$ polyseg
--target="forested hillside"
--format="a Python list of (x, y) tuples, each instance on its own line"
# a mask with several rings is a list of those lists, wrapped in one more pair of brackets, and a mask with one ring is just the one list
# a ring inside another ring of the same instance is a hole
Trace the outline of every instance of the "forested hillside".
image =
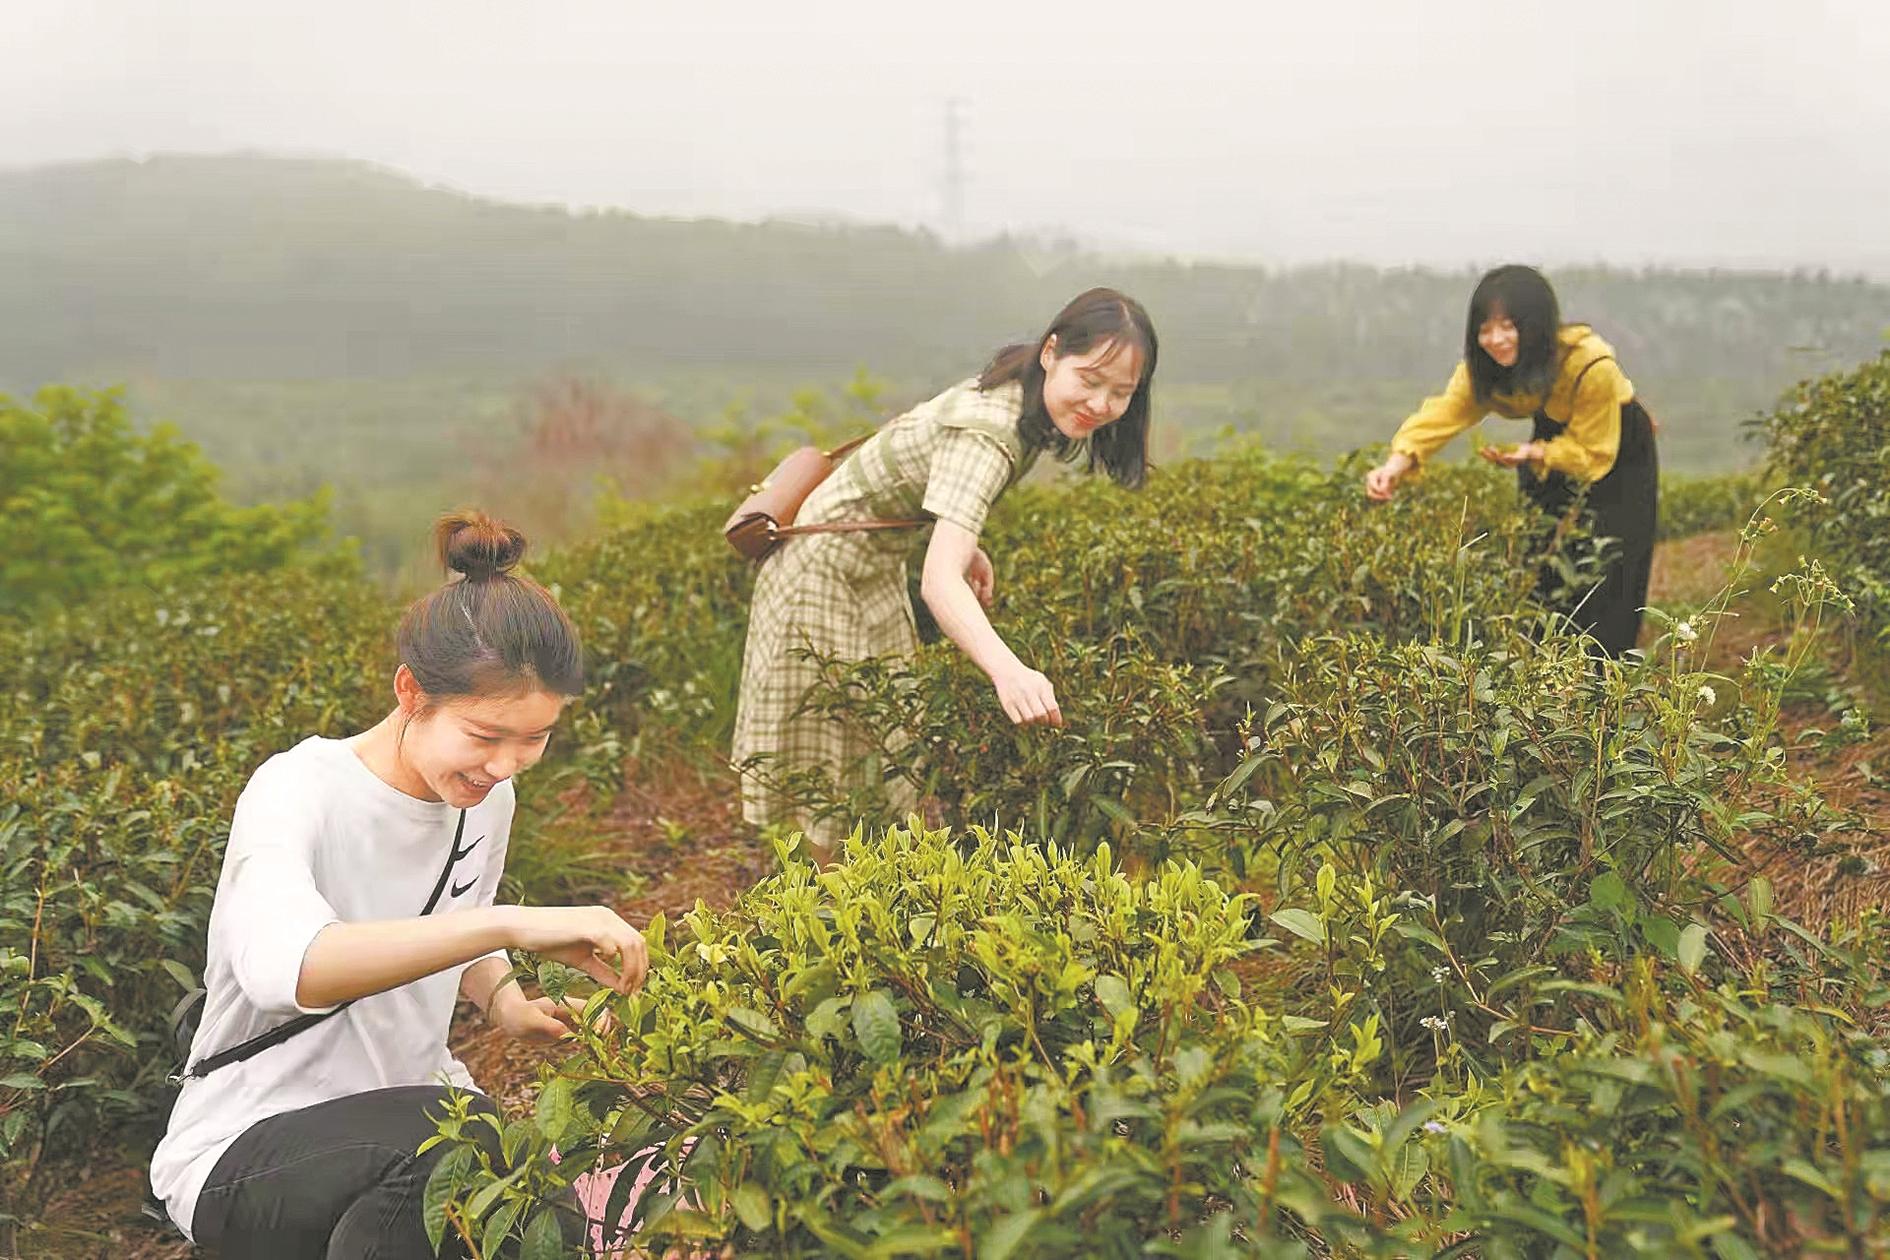
[[(777, 364), (814, 377), (866, 363), (883, 373), (929, 377), (955, 370), (993, 339), (1033, 331), (1072, 286), (1103, 281), (1133, 290), (1160, 318), (1175, 379), (1192, 382), (1274, 378), (1299, 382), (1441, 378), (1460, 323), (1467, 274), (1339, 266), (1291, 270), (1097, 258), (1070, 249), (1002, 240), (963, 252), (896, 229), (673, 221), (497, 203), (429, 187), (364, 163), (248, 157), (161, 157), (0, 174), (0, 292), (10, 310), (33, 312), (0, 343), (0, 376), (51, 379), (106, 369), (185, 378), (355, 377), (512, 368), (583, 358), (641, 367), (677, 363)], [(1890, 288), (1828, 277), (1591, 270), (1559, 273), (1570, 315), (1602, 323), (1638, 371), (1653, 379), (1722, 378), (1782, 387), (1812, 355), (1847, 363), (1873, 350), (1890, 318)]]
[[(0, 391), (24, 397), (41, 383), (122, 384), (137, 422), (171, 421), (228, 472), (230, 491), (244, 501), (304, 496), (327, 482), (342, 532), (362, 537), (378, 569), (431, 513), (473, 496), (553, 534), (587, 522), (538, 520), (529, 503), (545, 498), (582, 507), (609, 458), (533, 459), (542, 395), (574, 379), (626, 396), (607, 409), (618, 424), (653, 407), (700, 435), (734, 406), (752, 418), (789, 412), (798, 386), (839, 383), (863, 366), (886, 384), (873, 406), (884, 414), (976, 369), (996, 343), (1033, 333), (1070, 294), (1093, 283), (1118, 284), (1148, 304), (1164, 337), (1157, 448), (1170, 459), (1226, 427), (1256, 433), (1272, 446), (1328, 455), (1384, 439), (1413, 404), (1444, 381), (1461, 341), (1462, 310), (1474, 273), (1338, 265), (1291, 269), (1092, 256), (1069, 245), (1006, 239), (954, 250), (927, 235), (877, 227), (678, 221), (485, 201), (358, 162), (177, 155), (0, 173), (0, 304), (12, 315), (0, 343)], [(1753, 458), (1741, 426), (1797, 381), (1874, 354), (1890, 321), (1890, 286), (1819, 275), (1647, 272), (1599, 268), (1556, 272), (1567, 315), (1602, 328), (1662, 423), (1662, 463), (1670, 470), (1728, 470)], [(636, 434), (598, 433), (604, 448), (635, 446)]]

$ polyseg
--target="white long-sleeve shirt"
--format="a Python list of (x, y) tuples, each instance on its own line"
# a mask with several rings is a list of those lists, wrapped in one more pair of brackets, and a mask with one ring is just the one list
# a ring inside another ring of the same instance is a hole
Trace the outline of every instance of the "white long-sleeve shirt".
[[(385, 783), (358, 758), (349, 741), (311, 737), (259, 767), (239, 798), (210, 919), (205, 980), (207, 1000), (191, 1051), (192, 1063), (311, 1011), (295, 1001), (303, 958), (316, 935), (330, 923), (413, 918), (421, 912), (451, 851), (459, 854), (433, 913), (440, 914), (492, 904), (503, 868), (515, 800), (511, 782), (500, 782), (468, 813), (457, 851), (453, 844), (460, 811), (444, 803), (418, 800)], [(471, 962), (369, 997), (278, 1045), (184, 1085), (151, 1165), (152, 1186), (179, 1227), (191, 1234), (198, 1196), (217, 1161), (237, 1136), (262, 1119), (352, 1094), (389, 1087), (447, 1082), (471, 1090), (474, 1082), (446, 1046), (460, 976)]]

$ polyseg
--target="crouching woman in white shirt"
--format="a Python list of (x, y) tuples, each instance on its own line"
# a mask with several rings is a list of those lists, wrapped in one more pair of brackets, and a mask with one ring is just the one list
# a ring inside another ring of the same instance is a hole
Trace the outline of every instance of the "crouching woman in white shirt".
[[(515, 800), (511, 776), (537, 762), (566, 702), (582, 689), (582, 654), (575, 628), (544, 587), (511, 572), (525, 549), (522, 535), (479, 514), (447, 516), (435, 530), (442, 563), (461, 576), (414, 603), (398, 626), (394, 709), (373, 728), (343, 741), (311, 737), (258, 768), (239, 799), (209, 923), (205, 1010), (191, 1050), (191, 1069), (152, 1163), (152, 1184), (176, 1224), (213, 1255), (278, 1259), (430, 1256), (421, 1213), (426, 1182), (445, 1146), (417, 1155), (450, 1088), (476, 1090), (446, 1042), (457, 993), (471, 998), (499, 1028), (516, 1037), (554, 1039), (566, 1031), (573, 1012), (508, 980), (507, 948), (527, 949), (572, 964), (623, 993), (640, 986), (648, 961), (642, 936), (609, 908), (495, 906)], [(336, 1013), (237, 1062), (216, 1059), (297, 1017)]]

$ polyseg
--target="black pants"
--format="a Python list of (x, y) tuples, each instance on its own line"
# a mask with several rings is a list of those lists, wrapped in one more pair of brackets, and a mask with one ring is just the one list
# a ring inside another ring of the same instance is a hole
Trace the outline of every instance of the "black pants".
[[(444, 1114), (445, 1087), (415, 1085), (351, 1095), (259, 1121), (243, 1132), (218, 1160), (198, 1199), (192, 1231), (198, 1244), (215, 1256), (241, 1260), (402, 1260), (434, 1257), (423, 1222), (424, 1191), (430, 1174), (450, 1148), (442, 1143), (417, 1156), (418, 1147), (438, 1130), (429, 1116)], [(575, 1203), (564, 1224), (567, 1241), (574, 1247), (584, 1233)], [(483, 1124), (470, 1127), (498, 1164), (498, 1136)], [(466, 1254), (450, 1228), (441, 1256)], [(498, 1114), (493, 1102), (480, 1095), (474, 1110)]]
[[(1544, 552), (1554, 545), (1558, 524), (1579, 499), (1586, 528), (1605, 548), (1599, 580), (1591, 586), (1570, 586), (1547, 564), (1539, 572), (1538, 593), (1549, 607), (1565, 612), (1578, 630), (1592, 637), (1600, 650), (1617, 659), (1637, 645), (1652, 567), (1658, 510), (1658, 461), (1651, 418), (1636, 398), (1621, 405), (1621, 440), (1611, 472), (1589, 485), (1584, 498), (1569, 477), (1555, 471), (1538, 478), (1527, 465), (1518, 471), (1524, 494), (1549, 517), (1539, 541)], [(1565, 427), (1539, 412), (1534, 419), (1534, 439), (1545, 441), (1561, 433)]]

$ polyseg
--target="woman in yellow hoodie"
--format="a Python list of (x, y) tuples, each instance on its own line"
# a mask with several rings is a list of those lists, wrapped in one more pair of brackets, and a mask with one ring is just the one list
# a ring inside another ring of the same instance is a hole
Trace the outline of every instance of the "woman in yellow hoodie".
[(1457, 434), (1492, 412), (1511, 419), (1533, 419), (1532, 438), (1509, 450), (1488, 446), (1478, 453), (1493, 463), (1517, 469), (1522, 492), (1544, 513), (1559, 519), (1581, 502), (1593, 537), (1608, 540), (1598, 584), (1581, 590), (1558, 590), (1545, 568), (1544, 595), (1610, 656), (1619, 657), (1635, 647), (1645, 604), (1657, 521), (1658, 469), (1653, 422), (1607, 343), (1585, 324), (1562, 324), (1554, 290), (1537, 270), (1510, 264), (1485, 274), (1472, 296), (1466, 326), (1464, 356), (1442, 394), (1428, 398), (1396, 431), (1387, 460), (1366, 474), (1366, 493), (1377, 501), (1391, 498), (1400, 480)]

